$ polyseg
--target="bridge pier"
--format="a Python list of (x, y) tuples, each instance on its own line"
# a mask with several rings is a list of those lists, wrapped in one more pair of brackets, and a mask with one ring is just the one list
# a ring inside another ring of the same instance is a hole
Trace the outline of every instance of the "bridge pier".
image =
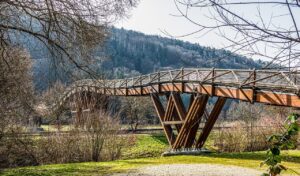
[(85, 91), (79, 92), (73, 95), (72, 100), (69, 101), (74, 103), (71, 105), (71, 111), (74, 115), (74, 123), (76, 128), (81, 127), (79, 128), (84, 128), (87, 122), (87, 117), (89, 117), (89, 115), (94, 113), (98, 111), (107, 112), (109, 107), (108, 102), (108, 97), (104, 95), (98, 93), (87, 90)]
[[(167, 98), (168, 101), (165, 110), (160, 100), (159, 94), (151, 94), (151, 98), (165, 133), (168, 141), (170, 145), (173, 150), (180, 150), (185, 151), (189, 150), (193, 148), (197, 150), (201, 149), (204, 145), (206, 140), (212, 129), (227, 99), (219, 96), (209, 116), (206, 111), (206, 106), (208, 102), (209, 96), (204, 94), (191, 94), (189, 107), (186, 109), (183, 104), (180, 94), (172, 92)], [(208, 116), (205, 124), (203, 129), (200, 133), (199, 137), (197, 139), (197, 134), (200, 123), (206, 116)]]

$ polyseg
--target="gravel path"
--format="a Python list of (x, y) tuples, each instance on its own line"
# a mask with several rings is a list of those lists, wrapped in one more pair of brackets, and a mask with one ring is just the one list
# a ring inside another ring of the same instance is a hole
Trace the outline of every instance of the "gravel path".
[(144, 167), (139, 169), (134, 172), (123, 174), (117, 174), (113, 176), (257, 176), (261, 175), (262, 172), (252, 169), (234, 166), (230, 166), (213, 164), (168, 164), (166, 165), (160, 165), (150, 166)]

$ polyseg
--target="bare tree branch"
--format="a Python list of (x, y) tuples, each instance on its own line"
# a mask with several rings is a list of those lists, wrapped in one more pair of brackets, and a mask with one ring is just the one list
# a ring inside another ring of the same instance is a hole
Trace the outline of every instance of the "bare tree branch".
[[(198, 34), (203, 35), (209, 32), (215, 32), (226, 40), (229, 44), (224, 47), (233, 51), (239, 51), (239, 53), (249, 56), (263, 59), (270, 62), (264, 68), (277, 68), (281, 64), (283, 68), (300, 66), (299, 51), (300, 36), (297, 21), (298, 16), (300, 12), (299, 0), (287, 0), (283, 1), (279, 0), (267, 1), (246, 1), (224, 0), (173, 0), (181, 17), (185, 18), (191, 23), (199, 28), (181, 37)], [(205, 15), (200, 18), (203, 20), (198, 20), (199, 16), (188, 12), (197, 9), (201, 10), (204, 9), (210, 12), (209, 17), (205, 17), (210, 21), (208, 23), (203, 19)], [(249, 9), (253, 9), (256, 7), (257, 12), (251, 11), (251, 13), (247, 13)]]

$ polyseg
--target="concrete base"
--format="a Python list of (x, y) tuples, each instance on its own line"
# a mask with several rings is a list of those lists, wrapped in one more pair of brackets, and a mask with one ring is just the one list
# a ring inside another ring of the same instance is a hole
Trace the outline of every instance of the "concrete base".
[(170, 150), (163, 153), (162, 156), (169, 156), (184, 155), (199, 155), (203, 154), (212, 153), (210, 150), (202, 148), (202, 149), (189, 148), (187, 149), (179, 149), (175, 150), (175, 149)]

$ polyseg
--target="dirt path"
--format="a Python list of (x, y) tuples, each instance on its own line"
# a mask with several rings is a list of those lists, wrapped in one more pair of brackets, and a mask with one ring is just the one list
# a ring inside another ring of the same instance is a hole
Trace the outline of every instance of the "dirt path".
[(148, 166), (138, 169), (137, 171), (124, 174), (117, 174), (114, 176), (257, 176), (261, 175), (261, 172), (253, 169), (246, 168), (234, 166), (230, 166), (213, 164), (170, 164), (166, 165), (162, 165)]

